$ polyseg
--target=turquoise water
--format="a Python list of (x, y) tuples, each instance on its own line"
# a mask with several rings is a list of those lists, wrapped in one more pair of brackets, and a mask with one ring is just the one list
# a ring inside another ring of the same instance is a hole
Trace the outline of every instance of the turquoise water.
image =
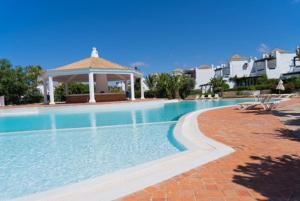
[(247, 100), (220, 100), (218, 101), (188, 101), (176, 103), (161, 104), (149, 107), (112, 110), (103, 111), (103, 109), (91, 108), (84, 106), (66, 110), (59, 108), (45, 109), (34, 115), (4, 116), (0, 117), (0, 200), (5, 200), (46, 190), (102, 175), (178, 153), (186, 149), (174, 139), (173, 130), (177, 120), (186, 113), (200, 109), (221, 106), (236, 104)]

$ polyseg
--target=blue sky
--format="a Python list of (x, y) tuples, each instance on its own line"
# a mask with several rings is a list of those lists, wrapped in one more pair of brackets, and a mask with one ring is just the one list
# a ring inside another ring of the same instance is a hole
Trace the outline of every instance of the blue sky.
[(248, 56), (260, 56), (259, 51), (266, 46), (270, 49), (278, 47), (292, 51), (300, 44), (300, 0), (147, 0), (143, 0), (71, 1), (54, 0), (44, 1), (18, 1), (14, 0), (6, 1), (0, 0), (0, 58), (6, 58), (16, 65), (38, 64), (47, 69), (66, 64), (89, 56), (93, 46), (97, 47), (101, 56), (112, 61), (128, 66), (135, 63), (144, 64), (142, 68), (145, 73), (156, 72), (166, 72), (178, 67), (193, 67), (202, 64), (219, 64), (226, 61), (230, 56), (237, 53)]

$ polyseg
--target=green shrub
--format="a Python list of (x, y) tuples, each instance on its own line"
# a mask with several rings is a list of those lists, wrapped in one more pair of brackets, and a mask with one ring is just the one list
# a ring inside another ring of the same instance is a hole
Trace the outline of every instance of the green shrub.
[(289, 82), (289, 83), (284, 84), (285, 89), (284, 92), (285, 93), (291, 93), (295, 90), (295, 86), (293, 82)]
[(190, 91), (190, 95), (201, 95), (202, 93), (203, 92), (199, 89), (194, 89)]
[(145, 98), (155, 98), (156, 96), (156, 91), (155, 90), (151, 90), (151, 89), (147, 91), (146, 90), (144, 94)]

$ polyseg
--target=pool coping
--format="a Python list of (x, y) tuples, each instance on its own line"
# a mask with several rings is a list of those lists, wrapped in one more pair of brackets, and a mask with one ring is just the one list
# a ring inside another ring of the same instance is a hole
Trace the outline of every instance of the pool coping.
[(165, 157), (160, 159), (135, 166), (109, 174), (82, 181), (77, 183), (71, 184), (46, 191), (37, 193), (14, 199), (16, 201), (66, 201), (70, 200), (75, 201), (84, 201), (82, 200), (97, 201), (114, 200), (120, 198), (161, 182), (183, 173), (224, 156), (234, 152), (234, 149), (205, 136), (198, 127), (197, 118), (201, 113), (211, 110), (234, 106), (235, 105), (230, 105), (199, 110), (186, 114), (179, 119), (175, 127), (174, 132), (175, 139), (185, 146), (188, 150), (180, 153)]

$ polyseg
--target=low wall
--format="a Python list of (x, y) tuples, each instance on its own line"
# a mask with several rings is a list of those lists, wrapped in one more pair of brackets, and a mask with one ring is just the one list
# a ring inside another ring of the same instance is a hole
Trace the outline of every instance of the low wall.
[(258, 90), (245, 90), (241, 91), (229, 91), (223, 92), (223, 98), (236, 98), (251, 97), (255, 96), (260, 95), (260, 91)]
[[(126, 95), (122, 93), (103, 93), (99, 94), (95, 94), (95, 98), (96, 102), (103, 102), (118, 101), (122, 101), (127, 100)], [(89, 102), (89, 94), (73, 94), (75, 95), (70, 95), (66, 96), (66, 103), (85, 103)]]

